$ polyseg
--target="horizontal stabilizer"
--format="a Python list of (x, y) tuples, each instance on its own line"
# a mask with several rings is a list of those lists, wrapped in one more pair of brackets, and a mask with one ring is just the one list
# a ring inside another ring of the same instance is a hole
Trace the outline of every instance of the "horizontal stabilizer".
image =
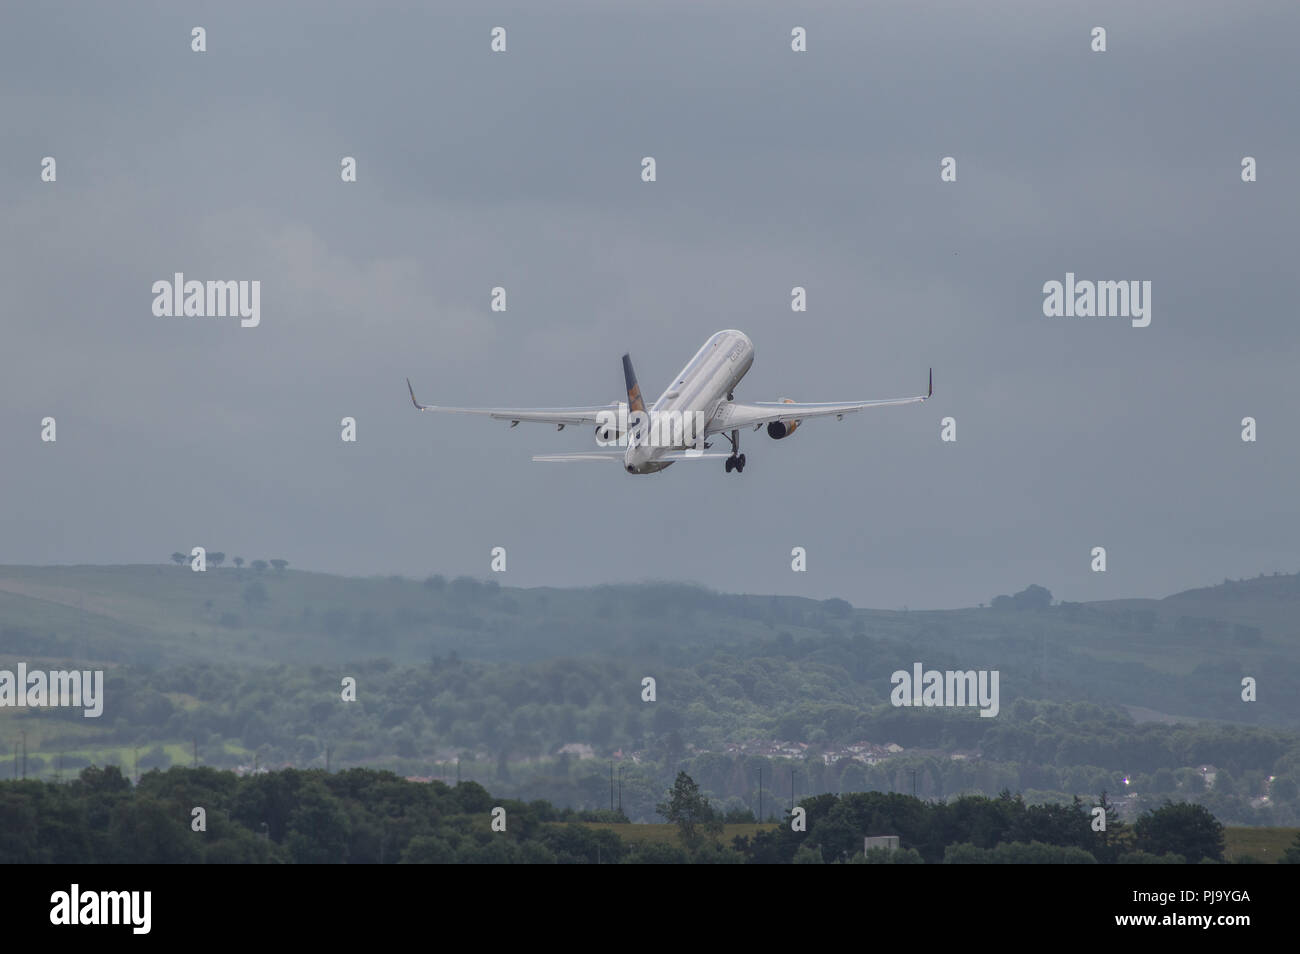
[(532, 456), (532, 460), (538, 462), (603, 461), (621, 463), (624, 457), (624, 452), (619, 450), (612, 450), (604, 452), (595, 451), (541, 455)]
[[(605, 451), (594, 451), (541, 455), (532, 456), (532, 460), (536, 462), (608, 461), (621, 463), (625, 456), (624, 450), (612, 450)], [(671, 462), (704, 459), (719, 459), (732, 456), (724, 453), (706, 453), (698, 454), (687, 451), (676, 451), (656, 456), (654, 460)]]

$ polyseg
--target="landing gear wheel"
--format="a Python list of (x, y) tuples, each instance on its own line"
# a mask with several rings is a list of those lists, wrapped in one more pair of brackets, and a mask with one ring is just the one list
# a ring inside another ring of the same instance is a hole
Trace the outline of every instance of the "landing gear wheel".
[(734, 466), (736, 462), (736, 458), (733, 456), (727, 458), (725, 464), (725, 473), (731, 473)]
[(744, 454), (742, 454), (736, 459), (735, 470), (742, 473), (746, 462), (746, 458)]

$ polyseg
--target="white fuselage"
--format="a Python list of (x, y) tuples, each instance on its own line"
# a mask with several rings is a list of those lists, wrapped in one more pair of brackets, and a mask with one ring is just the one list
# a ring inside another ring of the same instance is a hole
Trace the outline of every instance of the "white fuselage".
[[(716, 416), (720, 406), (730, 399), (731, 393), (752, 366), (755, 348), (747, 335), (735, 330), (723, 330), (710, 337), (648, 410), (651, 416), (673, 414), (702, 421), (706, 427)], [(652, 443), (646, 439), (646, 433), (632, 433), (623, 459), (626, 471), (635, 474), (655, 473), (671, 465), (674, 461), (658, 459), (667, 454), (688, 449), (684, 443), (673, 447), (662, 441)], [(700, 433), (697, 439), (702, 445), (704, 434)]]

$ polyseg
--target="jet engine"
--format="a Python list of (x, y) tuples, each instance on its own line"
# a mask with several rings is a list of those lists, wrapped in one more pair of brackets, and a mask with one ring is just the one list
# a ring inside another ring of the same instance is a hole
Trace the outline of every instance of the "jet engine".
[[(793, 433), (801, 422), (797, 420), (793, 421), (780, 421), (770, 422), (767, 426), (767, 434), (773, 439), (781, 439), (786, 437)], [(792, 399), (784, 398), (781, 403), (795, 403)]]

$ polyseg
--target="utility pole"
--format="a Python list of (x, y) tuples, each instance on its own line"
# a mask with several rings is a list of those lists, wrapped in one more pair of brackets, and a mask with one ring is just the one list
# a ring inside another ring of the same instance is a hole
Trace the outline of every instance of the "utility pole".
[(614, 810), (615, 792), (614, 767), (613, 759), (610, 762), (610, 790), (611, 812)]
[(461, 785), (461, 758), (458, 754), (457, 761), (457, 786)]
[(791, 814), (793, 814), (795, 793), (795, 770), (792, 766), (791, 771)]
[(912, 781), (913, 795), (914, 799), (917, 795), (916, 776), (917, 775), (915, 768), (911, 770)]
[(26, 733), (24, 729), (22, 732), (22, 777), (24, 781), (26, 779), (27, 763)]
[(763, 820), (763, 799), (762, 776), (762, 763), (759, 764), (759, 809), (758, 820), (761, 824)]

